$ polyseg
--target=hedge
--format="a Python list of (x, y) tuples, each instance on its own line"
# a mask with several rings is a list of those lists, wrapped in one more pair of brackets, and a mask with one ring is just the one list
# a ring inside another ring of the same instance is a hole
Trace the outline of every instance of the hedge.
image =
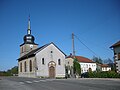
[(104, 72), (88, 72), (88, 76), (87, 74), (88, 78), (120, 78), (120, 74), (117, 73), (113, 71), (108, 71)]

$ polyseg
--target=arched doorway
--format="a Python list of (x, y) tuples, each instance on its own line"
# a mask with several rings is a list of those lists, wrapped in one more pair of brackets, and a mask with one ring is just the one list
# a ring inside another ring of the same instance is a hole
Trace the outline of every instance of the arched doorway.
[(56, 65), (54, 61), (51, 61), (51, 63), (50, 61), (48, 65), (49, 69), (49, 77), (51, 78), (55, 78), (55, 67)]
[(52, 65), (50, 68), (49, 66), (49, 77), (51, 78), (55, 78), (55, 69)]

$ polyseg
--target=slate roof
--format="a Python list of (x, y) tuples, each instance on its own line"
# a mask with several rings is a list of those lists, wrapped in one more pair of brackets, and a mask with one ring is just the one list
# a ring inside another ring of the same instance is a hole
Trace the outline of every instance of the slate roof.
[(110, 48), (114, 47), (112, 48), (119, 46), (120, 46), (120, 41), (117, 42), (110, 47)]
[[(21, 46), (25, 44), (30, 44), (32, 43), (24, 43), (19, 46)], [(39, 45), (35, 43), (34, 43), (31, 44), (35, 45)]]
[[(75, 56), (75, 57), (79, 62), (90, 63), (95, 63), (95, 62), (85, 57), (81, 56)], [(69, 56), (66, 58), (75, 58), (73, 56)]]
[(18, 60), (20, 61), (27, 58), (35, 56), (35, 52), (39, 51), (37, 50), (42, 50), (43, 49), (49, 45), (51, 44), (46, 44), (38, 48), (33, 50), (19, 58)]
[(59, 49), (52, 41), (51, 43), (47, 44), (44, 45), (36, 49), (31, 51), (23, 56), (19, 58), (18, 57), (18, 61), (20, 61), (24, 59), (32, 57), (36, 55), (36, 53), (42, 50), (51, 44), (52, 44), (57, 48), (66, 56), (66, 54)]

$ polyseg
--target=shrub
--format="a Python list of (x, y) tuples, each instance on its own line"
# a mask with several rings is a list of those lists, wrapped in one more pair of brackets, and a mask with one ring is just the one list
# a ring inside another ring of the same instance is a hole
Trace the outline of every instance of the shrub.
[(120, 78), (120, 74), (117, 73), (113, 71), (109, 71), (105, 72), (88, 72), (88, 77), (91, 78)]

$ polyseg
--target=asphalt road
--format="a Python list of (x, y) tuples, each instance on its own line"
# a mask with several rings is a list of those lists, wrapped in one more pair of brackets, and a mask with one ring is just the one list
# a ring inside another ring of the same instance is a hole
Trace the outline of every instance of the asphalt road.
[(45, 79), (33, 78), (29, 78), (13, 77), (0, 77), (0, 90), (120, 90), (120, 79), (83, 79), (85, 78), (79, 79)]

